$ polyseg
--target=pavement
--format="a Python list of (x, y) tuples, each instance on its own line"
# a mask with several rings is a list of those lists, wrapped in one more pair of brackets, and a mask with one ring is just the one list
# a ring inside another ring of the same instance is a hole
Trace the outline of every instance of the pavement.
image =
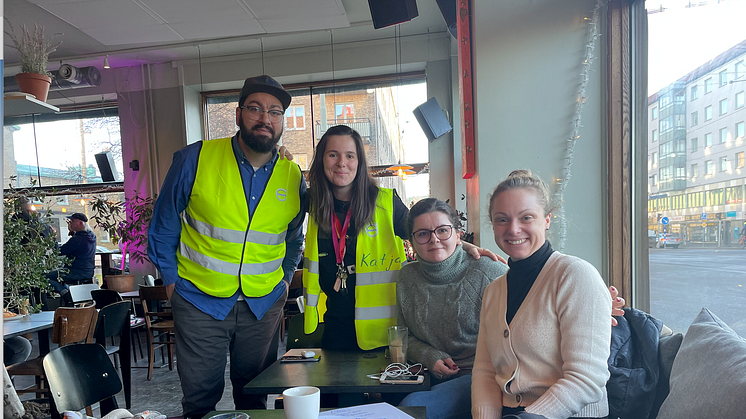
[(746, 319), (743, 309), (746, 304), (746, 249), (735, 248), (690, 248), (668, 249), (649, 249), (651, 315), (660, 319), (669, 327), (676, 331), (684, 333), (703, 307), (708, 308), (742, 337), (746, 337)]

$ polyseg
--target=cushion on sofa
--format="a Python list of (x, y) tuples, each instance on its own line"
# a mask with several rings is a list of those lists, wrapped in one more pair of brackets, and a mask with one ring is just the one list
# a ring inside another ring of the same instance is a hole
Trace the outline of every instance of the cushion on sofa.
[(670, 378), (670, 391), (659, 411), (658, 419), (677, 419), (710, 417), (720, 419), (743, 418), (746, 411), (746, 342), (716, 316), (704, 307), (689, 328), (674, 361)]

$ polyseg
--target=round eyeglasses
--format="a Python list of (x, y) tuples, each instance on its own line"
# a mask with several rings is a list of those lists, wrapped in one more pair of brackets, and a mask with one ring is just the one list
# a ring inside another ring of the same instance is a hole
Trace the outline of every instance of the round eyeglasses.
[(263, 117), (264, 113), (267, 113), (270, 121), (273, 123), (277, 123), (281, 122), (284, 116), (284, 112), (279, 110), (274, 109), (266, 111), (259, 107), (255, 106), (249, 106), (243, 105), (238, 108), (247, 110), (249, 118), (253, 120), (260, 121)]
[(437, 238), (442, 241), (448, 240), (452, 236), (454, 227), (450, 225), (442, 225), (437, 227), (433, 230), (425, 229), (421, 229), (414, 232), (413, 235), (414, 240), (419, 244), (427, 244), (431, 239), (431, 235), (434, 233)]

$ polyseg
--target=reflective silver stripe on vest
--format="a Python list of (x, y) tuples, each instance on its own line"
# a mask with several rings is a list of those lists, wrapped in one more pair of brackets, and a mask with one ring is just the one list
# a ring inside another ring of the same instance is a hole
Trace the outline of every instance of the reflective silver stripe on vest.
[(309, 306), (315, 307), (318, 305), (319, 295), (309, 294), (304, 290), (304, 293), (308, 295), (307, 296), (306, 305)]
[[(219, 240), (227, 242), (240, 244), (244, 242), (245, 231), (240, 231), (213, 226), (206, 222), (195, 219), (185, 210), (183, 216), (185, 222), (201, 235), (210, 237)], [(277, 245), (285, 242), (287, 230), (277, 234), (273, 234), (250, 230), (248, 236), (245, 240), (247, 242), (268, 245)]]
[(193, 262), (210, 270), (228, 275), (238, 276), (240, 265), (238, 264), (222, 261), (221, 260), (204, 255), (191, 248), (184, 243), (180, 241), (180, 254)]
[(252, 264), (244, 264), (240, 267), (239, 264), (223, 261), (200, 253), (181, 242), (180, 249), (181, 254), (191, 261), (210, 270), (224, 274), (237, 276), (240, 268), (241, 275), (260, 275), (274, 272), (280, 268), (284, 258), (280, 258), (269, 262)]
[(371, 307), (355, 307), (355, 320), (373, 320), (391, 318), (396, 318), (396, 306)]
[(250, 230), (246, 241), (252, 243), (268, 245), (278, 245), (284, 243), (286, 238), (287, 230), (284, 231), (278, 234), (274, 234)]
[(382, 271), (380, 272), (376, 272), (362, 273), (358, 272), (356, 275), (356, 286), (373, 285), (380, 284), (395, 283), (398, 271)]
[(304, 258), (304, 269), (308, 270), (309, 273), (317, 274), (318, 276), (319, 272), (319, 262), (315, 261), (312, 261), (312, 260), (308, 258)]

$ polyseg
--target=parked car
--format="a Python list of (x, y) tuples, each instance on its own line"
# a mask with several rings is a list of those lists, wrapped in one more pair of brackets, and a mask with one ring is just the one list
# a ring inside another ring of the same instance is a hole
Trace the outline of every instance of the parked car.
[(671, 247), (676, 249), (681, 245), (681, 240), (678, 234), (674, 233), (662, 233), (658, 235), (656, 245), (657, 248), (667, 248)]
[(653, 230), (648, 230), (648, 248), (652, 248), (656, 246), (657, 238), (656, 232)]

